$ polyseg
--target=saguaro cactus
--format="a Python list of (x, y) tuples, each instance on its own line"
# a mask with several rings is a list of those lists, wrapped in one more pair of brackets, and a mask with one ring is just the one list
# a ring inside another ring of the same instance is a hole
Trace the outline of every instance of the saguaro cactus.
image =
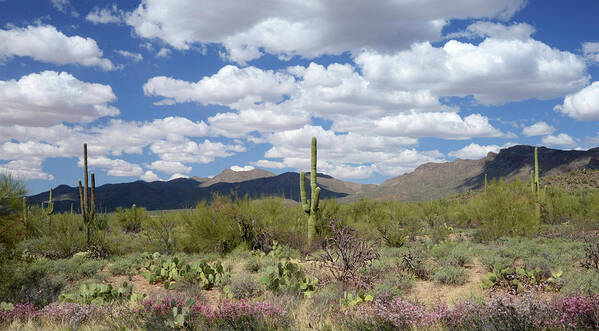
[(27, 229), (28, 230), (29, 230), (28, 217), (28, 213), (27, 198), (24, 196), (22, 199), (23, 219), (23, 223)]
[(42, 210), (43, 214), (47, 216), (48, 220), (48, 227), (50, 232), (51, 230), (51, 216), (54, 212), (54, 208), (52, 196), (52, 188), (50, 188), (49, 194), (49, 198), (47, 207), (44, 207), (43, 202), (42, 205)]
[(79, 194), (81, 206), (81, 213), (87, 230), (86, 235), (86, 239), (88, 246), (90, 243), (90, 234), (91, 228), (95, 219), (95, 177), (94, 173), (91, 173), (91, 199), (88, 199), (88, 193), (89, 189), (88, 184), (88, 177), (87, 154), (87, 144), (84, 144), (84, 187), (83, 189), (81, 179), (78, 183), (79, 189)]
[(317, 142), (316, 137), (313, 136), (311, 146), (311, 161), (310, 184), (310, 189), (311, 197), (308, 201), (307, 197), (305, 181), (305, 171), (300, 172), (300, 197), (302, 206), (308, 217), (308, 246), (311, 246), (318, 209), (320, 194), (321, 190), (317, 185)]

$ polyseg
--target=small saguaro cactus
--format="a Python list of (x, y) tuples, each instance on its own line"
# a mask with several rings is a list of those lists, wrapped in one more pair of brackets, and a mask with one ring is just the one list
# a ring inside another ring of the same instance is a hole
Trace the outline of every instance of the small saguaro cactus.
[(317, 171), (316, 167), (317, 163), (317, 142), (316, 137), (313, 137), (311, 144), (311, 160), (310, 183), (310, 190), (311, 196), (309, 201), (307, 198), (305, 179), (305, 171), (300, 172), (300, 198), (303, 209), (308, 216), (308, 247), (311, 247), (314, 230), (314, 228), (318, 210), (321, 189), (317, 185)]
[(484, 178), (484, 191), (486, 194), (488, 185), (487, 180), (487, 173), (485, 173)]
[(88, 199), (88, 193), (89, 189), (88, 184), (88, 177), (87, 154), (87, 144), (84, 144), (84, 187), (83, 189), (81, 179), (78, 183), (79, 189), (79, 193), (81, 208), (81, 213), (85, 224), (87, 229), (86, 236), (86, 241), (88, 246), (90, 243), (90, 234), (91, 228), (95, 219), (95, 177), (94, 173), (91, 173), (91, 199)]
[(52, 196), (52, 188), (50, 188), (49, 195), (49, 199), (46, 208), (42, 202), (42, 213), (47, 216), (48, 224), (48, 228), (50, 232), (52, 228), (52, 225), (51, 220), (52, 222), (51, 216), (54, 212), (54, 208)]
[(27, 198), (24, 196), (22, 199), (23, 224), (27, 227), (28, 227), (28, 213)]

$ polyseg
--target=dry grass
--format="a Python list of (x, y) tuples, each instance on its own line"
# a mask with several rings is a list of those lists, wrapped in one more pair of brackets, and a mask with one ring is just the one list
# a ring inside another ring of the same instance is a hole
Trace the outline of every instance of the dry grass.
[(440, 301), (446, 303), (450, 306), (463, 299), (474, 297), (479, 297), (485, 295), (485, 291), (481, 288), (480, 283), (481, 277), (485, 277), (487, 273), (479, 258), (475, 257), (471, 265), (464, 265), (468, 270), (468, 279), (466, 283), (460, 286), (444, 285), (437, 284), (432, 281), (417, 280), (413, 285), (407, 297), (413, 301), (422, 303), (428, 306), (434, 305)]

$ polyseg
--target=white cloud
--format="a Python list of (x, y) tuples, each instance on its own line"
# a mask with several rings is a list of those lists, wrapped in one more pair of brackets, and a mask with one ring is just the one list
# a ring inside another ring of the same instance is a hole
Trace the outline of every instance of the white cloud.
[(347, 131), (391, 137), (434, 137), (448, 139), (468, 139), (474, 137), (507, 137), (509, 136), (495, 128), (489, 123), (488, 118), (479, 114), (472, 114), (462, 118), (459, 114), (451, 112), (429, 112), (425, 113), (414, 113), (400, 114), (392, 116), (387, 116), (374, 120), (363, 119), (348, 117), (338, 120), (333, 123), (332, 129), (336, 131)]
[(14, 28), (6, 30), (0, 29), (0, 65), (2, 60), (17, 56), (30, 57), (38, 61), (62, 65), (67, 64), (77, 64), (85, 66), (96, 66), (106, 70), (114, 70), (115, 67), (110, 60), (102, 57), (103, 53), (99, 48), (95, 40), (90, 38), (85, 38), (78, 36), (67, 36), (58, 30), (53, 26), (49, 25), (31, 26), (24, 28)]
[(494, 105), (534, 98), (545, 100), (555, 98), (576, 90), (586, 85), (589, 79), (584, 60), (575, 54), (554, 49), (543, 43), (532, 39), (510, 39), (488, 38), (477, 45), (453, 40), (448, 41), (441, 47), (434, 47), (428, 42), (413, 44), (410, 49), (392, 54), (386, 54), (368, 50), (364, 51), (355, 57), (355, 61), (362, 70), (364, 78), (381, 88), (405, 90), (430, 89), (435, 96), (465, 96), (472, 95), (480, 102), (487, 105)]
[[(135, 177), (140, 176), (144, 173), (139, 165), (133, 164), (124, 160), (120, 159), (112, 159), (102, 156), (88, 156), (88, 167), (91, 168), (89, 172), (93, 172), (95, 168), (99, 169), (106, 170), (109, 176), (126, 177)], [(81, 157), (78, 162), (78, 167), (83, 167), (83, 160)]]
[(117, 116), (120, 110), (108, 104), (116, 99), (110, 86), (83, 82), (65, 72), (44, 71), (38, 74), (34, 73), (24, 76), (17, 80), (0, 81), (0, 120), (3, 125), (17, 124), (31, 126), (48, 126), (62, 122), (71, 122), (86, 123), (105, 116)]
[(471, 143), (461, 149), (448, 153), (449, 156), (464, 159), (470, 159), (477, 160), (486, 157), (489, 152), (498, 153), (502, 148), (506, 148), (515, 145), (512, 143), (507, 143), (502, 146), (494, 145), (480, 145), (475, 143)]
[(341, 1), (299, 1), (289, 0), (277, 1), (271, 0), (261, 3), (232, 1), (206, 2), (199, 5), (195, 0), (144, 0), (137, 9), (127, 15), (126, 23), (133, 26), (138, 35), (150, 39), (157, 38), (180, 50), (186, 50), (195, 44), (221, 43), (226, 49), (225, 57), (240, 63), (261, 57), (264, 52), (277, 55), (284, 59), (297, 55), (309, 58), (327, 54), (335, 54), (369, 48), (385, 51), (397, 50), (418, 41), (440, 39), (442, 30), (451, 19), (482, 18), (509, 18), (525, 4), (523, 0), (506, 0), (502, 1), (486, 0), (462, 0), (449, 2), (442, 0), (420, 1), (395, 1), (355, 2), (350, 6)]
[(145, 94), (149, 96), (160, 96), (176, 102), (198, 102), (204, 104), (231, 105), (248, 99), (251, 103), (264, 102), (279, 102), (283, 95), (289, 93), (294, 86), (294, 80), (291, 76), (269, 70), (265, 71), (254, 67), (239, 68), (235, 66), (227, 65), (219, 70), (215, 75), (205, 77), (197, 82), (188, 82), (164, 76), (153, 77), (144, 84), (143, 89)]
[(169, 174), (180, 173), (189, 173), (192, 169), (192, 167), (186, 166), (180, 162), (159, 160), (151, 163), (148, 168), (164, 172)]
[(230, 167), (230, 170), (237, 172), (250, 171), (256, 169), (253, 166), (247, 165), (243, 167), (234, 165)]
[(46, 173), (42, 169), (42, 159), (31, 159), (29, 160), (14, 160), (7, 162), (9, 163), (0, 164), (0, 172), (10, 175), (15, 178), (25, 180), (35, 179), (50, 180), (54, 180), (54, 176), (50, 174)]
[(480, 21), (469, 25), (464, 33), (457, 33), (449, 36), (490, 37), (500, 39), (506, 39), (510, 40), (515, 39), (524, 40), (528, 39), (535, 31), (534, 27), (525, 23), (516, 23), (511, 25), (507, 25), (485, 21)]
[(101, 9), (97, 7), (91, 12), (86, 16), (86, 20), (91, 22), (95, 24), (103, 24), (114, 23), (118, 24), (124, 22), (125, 16), (125, 12), (117, 8), (116, 4), (113, 4), (111, 8), (105, 8)]
[(175, 173), (177, 174), (174, 174), (168, 179), (169, 181), (174, 179), (183, 178), (188, 178), (188, 176), (186, 176), (183, 174)]
[(552, 134), (557, 129), (543, 121), (539, 121), (539, 122), (533, 124), (533, 125), (526, 127), (523, 128), (522, 133), (526, 136), (536, 136), (547, 135)]
[(161, 48), (156, 55), (156, 57), (161, 58), (165, 58), (170, 56), (171, 52), (171, 50), (167, 48)]
[(266, 136), (267, 141), (274, 146), (265, 153), (265, 158), (281, 160), (260, 160), (251, 164), (268, 168), (293, 168), (299, 170), (309, 170), (310, 156), (310, 141), (312, 136), (316, 136), (318, 140), (318, 165), (319, 171), (341, 178), (369, 178), (376, 172), (386, 175), (393, 176), (412, 170), (419, 165), (425, 162), (442, 161), (444, 155), (436, 151), (418, 151), (414, 149), (405, 149), (405, 145), (411, 142), (401, 137), (384, 137), (351, 133), (345, 134), (339, 134), (321, 127), (307, 125), (300, 129), (276, 132)]
[(129, 58), (135, 62), (139, 62), (139, 61), (143, 60), (143, 56), (139, 53), (135, 53), (123, 50), (116, 50), (114, 51), (122, 56)]
[(577, 92), (566, 96), (562, 105), (557, 105), (554, 109), (559, 111), (577, 120), (584, 121), (590, 121), (599, 120), (599, 81), (596, 81)]
[(562, 133), (561, 133), (556, 136), (551, 135), (543, 137), (541, 141), (541, 143), (545, 145), (550, 146), (564, 147), (571, 148), (576, 146), (576, 141), (570, 136), (566, 134)]
[(596, 62), (599, 63), (599, 42), (584, 42), (582, 45), (583, 54), (585, 58), (592, 62)]
[(207, 139), (201, 143), (197, 143), (182, 136), (169, 136), (167, 140), (163, 140), (152, 143), (150, 147), (151, 151), (159, 156), (163, 160), (167, 161), (193, 163), (200, 163), (204, 164), (212, 162), (216, 157), (226, 157), (231, 156), (237, 153), (245, 151), (245, 147), (241, 145), (229, 145), (218, 142), (213, 142)]
[(149, 170), (146, 170), (144, 174), (140, 176), (140, 179), (147, 182), (160, 181), (162, 181), (155, 173)]
[(67, 7), (68, 6), (70, 1), (68, 0), (51, 0), (52, 5), (58, 10), (62, 12), (65, 12)]
[(281, 169), (286, 167), (286, 165), (282, 162), (273, 161), (269, 160), (260, 160), (253, 162), (249, 162), (253, 165), (264, 168)]

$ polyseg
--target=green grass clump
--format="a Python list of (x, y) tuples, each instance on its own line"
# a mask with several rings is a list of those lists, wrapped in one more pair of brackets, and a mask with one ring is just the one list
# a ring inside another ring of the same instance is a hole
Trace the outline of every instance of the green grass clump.
[(437, 268), (433, 276), (433, 279), (436, 283), (448, 285), (464, 285), (467, 280), (467, 276), (466, 269), (464, 268), (449, 265), (447, 266), (442, 266)]

